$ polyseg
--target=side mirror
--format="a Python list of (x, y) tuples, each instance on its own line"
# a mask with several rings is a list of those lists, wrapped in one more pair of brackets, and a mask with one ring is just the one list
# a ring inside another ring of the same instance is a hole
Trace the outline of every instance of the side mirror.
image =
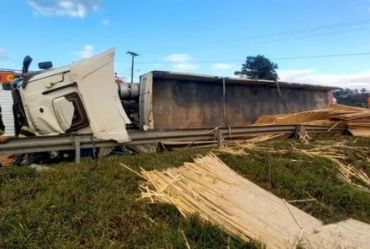
[(2, 84), (2, 89), (5, 91), (10, 91), (12, 89), (11, 84), (12, 83), (2, 83), (1, 86)]
[(38, 65), (39, 69), (43, 69), (44, 70), (49, 69), (53, 67), (53, 65), (51, 61), (45, 61), (47, 62), (42, 62), (38, 63)]

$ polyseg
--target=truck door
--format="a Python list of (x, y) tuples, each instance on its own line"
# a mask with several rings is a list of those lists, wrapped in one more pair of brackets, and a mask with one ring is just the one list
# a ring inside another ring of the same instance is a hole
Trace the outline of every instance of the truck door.
[(73, 63), (70, 67), (70, 71), (73, 81), (77, 83), (77, 86), (90, 123), (91, 128), (95, 137), (105, 140), (115, 140), (121, 143), (127, 142), (131, 140), (126, 129), (126, 124), (131, 123), (123, 108), (120, 100), (115, 82), (114, 73), (114, 65), (115, 49), (110, 49), (110, 50), (84, 60)]

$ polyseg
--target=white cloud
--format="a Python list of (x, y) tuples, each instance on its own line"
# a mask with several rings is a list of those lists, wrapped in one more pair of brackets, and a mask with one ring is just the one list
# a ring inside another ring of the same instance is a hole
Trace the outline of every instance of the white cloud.
[(180, 71), (185, 71), (194, 70), (198, 68), (199, 67), (195, 64), (191, 63), (192, 58), (190, 55), (186, 54), (172, 54), (163, 59), (165, 60), (163, 61), (169, 62), (172, 64), (172, 68), (175, 70)]
[(5, 61), (3, 60), (8, 60), (9, 58), (9, 57), (5, 51), (4, 49), (0, 48), (0, 60)]
[(83, 49), (82, 50), (78, 52), (79, 56), (83, 58), (88, 58), (94, 55), (94, 47), (91, 45), (85, 45)]
[(35, 12), (42, 15), (51, 16), (67, 16), (77, 18), (83, 18), (90, 12), (98, 9), (99, 0), (28, 0), (28, 4), (33, 8)]
[(110, 24), (110, 20), (106, 19), (103, 19), (102, 23), (105, 25), (109, 25)]
[(369, 88), (370, 84), (370, 69), (362, 72), (350, 74), (328, 74), (320, 73), (313, 69), (306, 69), (302, 70), (286, 70), (278, 71), (278, 74), (281, 81), (293, 82), (300, 83), (305, 83), (317, 85), (321, 85), (334, 86), (344, 88)]
[(234, 65), (225, 63), (217, 63), (211, 66), (213, 67), (211, 68), (216, 69), (225, 70), (230, 69), (234, 67)]
[(165, 61), (167, 61), (175, 63), (184, 63), (189, 61), (193, 58), (190, 55), (186, 54), (174, 54), (167, 56), (165, 59)]

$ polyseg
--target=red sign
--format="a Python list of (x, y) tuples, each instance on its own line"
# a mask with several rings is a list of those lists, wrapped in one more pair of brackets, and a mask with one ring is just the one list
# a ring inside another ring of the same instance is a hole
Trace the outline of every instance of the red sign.
[(18, 74), (13, 72), (0, 72), (0, 83), (7, 83), (13, 81), (15, 76), (19, 75)]

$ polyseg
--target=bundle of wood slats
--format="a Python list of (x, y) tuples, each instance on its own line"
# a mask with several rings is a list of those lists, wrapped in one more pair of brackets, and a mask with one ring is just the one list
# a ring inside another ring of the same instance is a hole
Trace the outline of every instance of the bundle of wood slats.
[(252, 126), (286, 125), (308, 125), (325, 126), (329, 129), (336, 127), (344, 127), (348, 129), (353, 136), (370, 136), (370, 109), (335, 104), (330, 106), (330, 108), (287, 114), (271, 115), (261, 116)]
[[(355, 248), (366, 249), (370, 240), (370, 225), (354, 220), (349, 220), (324, 226), (322, 222), (258, 186), (239, 175), (222, 162), (218, 157), (211, 153), (204, 157), (195, 159), (194, 163), (186, 163), (181, 167), (168, 169), (164, 171), (148, 171), (134, 172), (146, 180), (141, 185), (142, 197), (153, 202), (164, 202), (174, 204), (184, 217), (193, 214), (197, 214), (202, 218), (219, 226), (232, 235), (238, 236), (245, 240), (256, 240), (264, 243), (267, 248), (303, 248), (310, 249)], [(191, 247), (186, 240), (187, 249)], [(132, 171), (128, 166), (123, 166)]]
[(147, 181), (141, 185), (142, 196), (150, 200), (174, 204), (185, 217), (189, 215), (198, 213), (202, 218), (220, 226), (230, 233), (246, 240), (252, 239), (266, 243), (268, 248), (295, 248), (306, 233), (311, 234), (317, 228), (322, 227), (322, 222), (295, 207), (242, 177), (232, 170), (213, 154), (204, 157), (195, 159), (195, 163), (185, 163), (181, 168), (172, 168), (165, 171), (144, 171), (140, 173)]

